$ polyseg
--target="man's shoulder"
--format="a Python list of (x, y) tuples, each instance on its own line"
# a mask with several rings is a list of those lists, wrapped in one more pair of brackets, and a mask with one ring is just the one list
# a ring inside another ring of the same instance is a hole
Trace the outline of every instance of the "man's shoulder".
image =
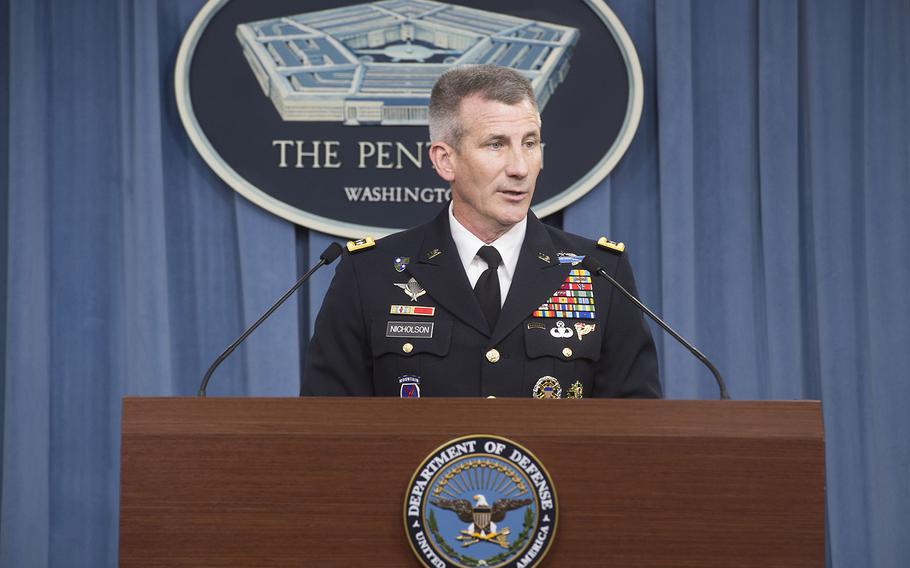
[(595, 238), (574, 234), (544, 223), (544, 227), (553, 243), (559, 255), (585, 257), (583, 256), (591, 255), (608, 265), (615, 264), (625, 253), (625, 245), (620, 242), (616, 242), (604, 236), (599, 236)]
[[(369, 239), (369, 246), (359, 247), (355, 244), (346, 248), (346, 256), (350, 256), (350, 261), (355, 262), (358, 266), (362, 265), (371, 266), (378, 263), (392, 263), (397, 262), (401, 259), (415, 258), (419, 252), (426, 226), (422, 225), (374, 239)], [(366, 238), (351, 242), (356, 243), (366, 242)]]

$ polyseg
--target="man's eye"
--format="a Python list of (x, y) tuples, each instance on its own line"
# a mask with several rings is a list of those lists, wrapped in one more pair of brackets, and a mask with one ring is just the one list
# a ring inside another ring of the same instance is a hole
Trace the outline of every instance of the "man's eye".
[(529, 140), (525, 142), (525, 147), (529, 149), (537, 148), (538, 144), (539, 143), (535, 140)]
[(496, 150), (501, 149), (503, 146), (502, 142), (495, 141), (488, 144), (489, 147)]

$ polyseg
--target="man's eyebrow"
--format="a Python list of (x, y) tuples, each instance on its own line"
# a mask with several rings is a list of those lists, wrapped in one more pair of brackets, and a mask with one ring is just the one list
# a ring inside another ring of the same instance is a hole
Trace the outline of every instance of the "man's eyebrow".
[[(485, 142), (494, 141), (499, 141), (508, 140), (508, 136), (504, 134), (495, 132), (488, 134), (481, 139)], [(540, 135), (539, 131), (533, 130), (525, 133), (522, 137), (523, 140), (528, 138), (532, 138), (539, 139)]]
[(483, 140), (485, 142), (494, 141), (498, 141), (507, 140), (507, 136), (503, 134), (499, 133), (491, 133), (484, 137)]

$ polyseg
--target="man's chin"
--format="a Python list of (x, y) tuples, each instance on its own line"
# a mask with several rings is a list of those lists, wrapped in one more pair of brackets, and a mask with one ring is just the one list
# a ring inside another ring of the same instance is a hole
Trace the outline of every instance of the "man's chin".
[(529, 200), (515, 204), (511, 204), (499, 212), (497, 219), (502, 226), (510, 227), (520, 222), (526, 218), (529, 208)]

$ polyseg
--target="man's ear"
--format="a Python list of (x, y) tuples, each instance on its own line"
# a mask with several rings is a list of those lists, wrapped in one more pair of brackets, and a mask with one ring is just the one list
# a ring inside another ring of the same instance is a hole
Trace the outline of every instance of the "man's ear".
[(447, 182), (451, 183), (455, 178), (455, 156), (454, 149), (445, 142), (433, 142), (429, 149), (429, 153), (430, 159), (438, 175)]

